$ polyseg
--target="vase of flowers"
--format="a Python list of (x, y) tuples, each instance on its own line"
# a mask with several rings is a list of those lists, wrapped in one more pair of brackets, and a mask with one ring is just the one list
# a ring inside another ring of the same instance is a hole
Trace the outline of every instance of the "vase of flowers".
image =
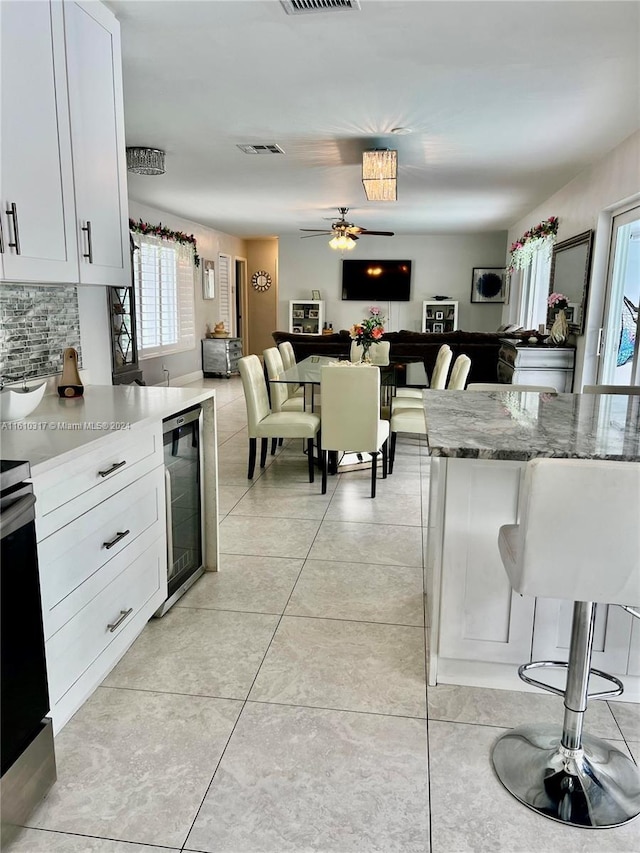
[(349, 332), (351, 339), (357, 342), (362, 348), (361, 362), (369, 362), (370, 358), (369, 351), (372, 345), (378, 343), (384, 334), (384, 322), (381, 316), (380, 308), (372, 305), (369, 309), (369, 317), (351, 326)]
[(557, 312), (550, 330), (549, 340), (553, 343), (559, 345), (567, 342), (569, 335), (569, 329), (565, 311), (569, 304), (566, 296), (561, 293), (551, 293), (548, 298), (548, 307)]

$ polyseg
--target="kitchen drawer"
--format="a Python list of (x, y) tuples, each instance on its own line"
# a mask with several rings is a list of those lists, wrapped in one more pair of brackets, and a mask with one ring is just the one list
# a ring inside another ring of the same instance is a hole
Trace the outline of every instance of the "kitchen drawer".
[(75, 454), (72, 460), (33, 477), (36, 499), (36, 531), (39, 542), (97, 504), (163, 463), (163, 449), (161, 424), (139, 430), (118, 431), (106, 441), (82, 454)]
[[(120, 572), (125, 565), (131, 562), (156, 539), (163, 535), (165, 523), (164, 488), (163, 468), (157, 468), (128, 487), (112, 496), (39, 543), (38, 550), (45, 639), (55, 633)], [(117, 535), (126, 531), (127, 535), (119, 539)], [(106, 544), (115, 540), (113, 546), (107, 549)]]
[[(76, 684), (100, 656), (105, 655), (111, 644), (116, 643), (122, 633), (130, 636), (127, 646), (140, 631), (140, 617), (145, 623), (153, 612), (147, 605), (155, 606), (156, 595), (164, 583), (166, 591), (166, 573), (162, 559), (163, 541), (157, 541), (122, 571), (101, 591), (85, 604), (81, 611), (46, 641), (46, 652), (50, 699), (56, 714), (55, 706)], [(94, 673), (94, 677), (102, 678), (112, 667), (120, 655), (116, 655), (114, 659), (105, 658), (99, 674)], [(86, 698), (82, 689), (78, 694), (76, 708)]]

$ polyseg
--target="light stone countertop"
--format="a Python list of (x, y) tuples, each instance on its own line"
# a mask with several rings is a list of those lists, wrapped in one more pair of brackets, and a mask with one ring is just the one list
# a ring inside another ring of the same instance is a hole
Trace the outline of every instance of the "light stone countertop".
[(432, 456), (514, 460), (528, 460), (535, 457), (594, 458), (624, 461), (640, 461), (640, 396), (577, 394), (554, 394), (508, 391), (501, 392), (425, 390), (424, 395), (428, 442)]
[(161, 422), (165, 418), (215, 396), (214, 389), (200, 389), (122, 385), (115, 386), (87, 385), (81, 398), (62, 399), (56, 394), (46, 395), (33, 413), (18, 423), (0, 423), (0, 455), (3, 460), (25, 460), (30, 463), (32, 475), (39, 474), (70, 458), (91, 443), (111, 440), (113, 436)]

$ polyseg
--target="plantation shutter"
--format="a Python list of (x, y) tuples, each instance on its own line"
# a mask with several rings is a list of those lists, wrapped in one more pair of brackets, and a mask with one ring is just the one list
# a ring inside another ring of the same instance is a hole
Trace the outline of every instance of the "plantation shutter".
[(219, 319), (224, 322), (225, 327), (232, 335), (235, 334), (234, 321), (233, 301), (232, 260), (231, 255), (220, 253), (218, 255), (218, 274), (217, 281), (219, 289), (218, 306)]
[(194, 267), (192, 250), (173, 241), (152, 236), (135, 234), (138, 251), (134, 253), (134, 284), (136, 296), (136, 309), (138, 352), (141, 359), (193, 349), (195, 344), (194, 301)]

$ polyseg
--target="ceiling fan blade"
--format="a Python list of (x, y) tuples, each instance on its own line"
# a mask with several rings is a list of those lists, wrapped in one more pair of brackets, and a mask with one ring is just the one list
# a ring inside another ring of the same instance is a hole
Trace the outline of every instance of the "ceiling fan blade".
[(299, 230), (307, 232), (315, 232), (319, 234), (328, 234), (333, 232), (331, 230), (319, 229), (310, 229), (303, 228), (299, 229)]
[(360, 229), (360, 234), (363, 235), (386, 236), (395, 236), (394, 232), (384, 231), (376, 231), (364, 229)]
[(300, 239), (304, 239), (311, 238), (321, 236), (326, 236), (332, 234), (332, 232), (328, 231), (324, 232), (323, 232), (307, 234), (301, 235)]

